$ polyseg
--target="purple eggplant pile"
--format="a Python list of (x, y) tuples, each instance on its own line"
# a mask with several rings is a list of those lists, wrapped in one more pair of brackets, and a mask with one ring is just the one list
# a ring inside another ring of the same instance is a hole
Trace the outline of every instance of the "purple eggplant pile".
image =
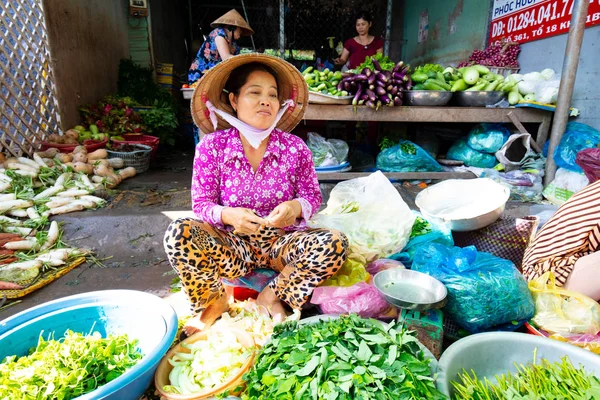
[(377, 110), (383, 106), (398, 106), (402, 105), (402, 93), (406, 90), (410, 90), (412, 86), (412, 82), (409, 75), (409, 66), (400, 61), (390, 70), (384, 70), (381, 66), (377, 59), (374, 56), (371, 60), (374, 68), (364, 67), (359, 73), (349, 72), (343, 74), (343, 78), (338, 85), (338, 90), (344, 90), (354, 95), (352, 103), (355, 109), (359, 105), (363, 105)]

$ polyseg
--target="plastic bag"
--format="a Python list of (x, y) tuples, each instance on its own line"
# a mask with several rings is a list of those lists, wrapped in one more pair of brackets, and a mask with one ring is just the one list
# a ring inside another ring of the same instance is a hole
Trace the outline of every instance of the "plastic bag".
[(596, 335), (600, 330), (600, 305), (592, 299), (579, 293), (567, 290), (556, 286), (555, 275), (550, 271), (529, 282), (529, 287), (534, 297), (536, 311), (532, 320), (537, 326), (550, 333), (585, 333)]
[(600, 355), (600, 336), (596, 335), (588, 334), (560, 334), (556, 333), (549, 336), (552, 339), (568, 343)]
[(593, 148), (589, 149), (586, 149), (579, 152), (576, 157), (576, 162), (583, 170), (590, 183), (593, 183), (600, 179), (600, 148)]
[(531, 135), (524, 133), (518, 133), (510, 136), (508, 140), (495, 155), (497, 159), (503, 166), (506, 171), (518, 170), (528, 159), (533, 157), (536, 153), (531, 150)]
[(401, 269), (405, 269), (405, 266), (400, 262), (395, 260), (389, 259), (379, 259), (372, 262), (367, 265), (366, 270), (371, 276), (375, 276), (379, 272), (390, 269), (400, 268)]
[(412, 142), (403, 140), (399, 144), (381, 151), (377, 157), (377, 168), (386, 172), (439, 172), (443, 169), (438, 162), (430, 156), (428, 152)]
[(311, 301), (312, 304), (318, 305), (323, 314), (336, 314), (334, 315), (354, 313), (364, 318), (375, 318), (385, 313), (390, 306), (381, 296), (376, 288), (372, 285), (362, 282), (349, 287), (321, 286), (314, 289)]
[(538, 202), (542, 200), (542, 194), (543, 188), (542, 177), (539, 175), (518, 170), (511, 171), (506, 173), (501, 173), (492, 169), (486, 169), (481, 176), (483, 178), (489, 178), (508, 187), (511, 193), (510, 200), (522, 202)]
[(478, 332), (494, 326), (516, 321), (527, 320), (534, 315), (534, 303), (526, 282), (512, 262), (494, 256), (488, 253), (478, 252), (474, 246), (464, 247), (447, 247), (434, 242), (420, 247), (415, 254), (412, 269), (429, 274), (444, 283), (448, 291), (448, 302), (445, 310), (452, 319), (463, 328), (471, 332)]
[(600, 131), (597, 130), (585, 124), (570, 121), (567, 125), (566, 130), (560, 143), (556, 148), (554, 152), (554, 159), (558, 167), (583, 174), (582, 168), (576, 164), (576, 155), (582, 150), (597, 147), (600, 142)]
[(365, 282), (369, 280), (369, 275), (366, 270), (364, 264), (352, 259), (348, 258), (339, 270), (331, 277), (321, 284), (321, 286), (339, 286), (348, 287), (360, 282)]
[(447, 246), (453, 246), (454, 242), (451, 229), (446, 225), (437, 221), (431, 222), (422, 217), (421, 213), (415, 212), (416, 219), (412, 229), (410, 238), (404, 249), (400, 252), (389, 256), (390, 259), (399, 261), (410, 267), (413, 261), (414, 255), (418, 248), (423, 245), (430, 243), (438, 243)]
[(313, 154), (313, 161), (316, 167), (334, 166), (339, 165), (347, 161), (349, 149), (349, 147), (345, 141), (336, 139), (331, 139), (327, 140), (316, 133), (309, 132), (308, 135), (307, 145)]
[(365, 262), (370, 262), (377, 258), (382, 258), (400, 251), (408, 241), (415, 217), (396, 189), (380, 171), (365, 177), (349, 180), (337, 184), (331, 192), (326, 208), (308, 221), (308, 226), (312, 228), (327, 228), (339, 230), (348, 237), (350, 245), (349, 254), (357, 254), (365, 258)]
[(510, 134), (509, 130), (502, 124), (479, 124), (470, 131), (467, 140), (469, 147), (475, 150), (482, 152), (493, 154), (500, 150), (509, 138)]
[(493, 155), (477, 151), (469, 147), (465, 139), (458, 139), (450, 148), (447, 153), (447, 159), (456, 160), (464, 162), (468, 166), (483, 168), (493, 168), (498, 163), (496, 157)]
[(558, 205), (562, 205), (576, 193), (586, 187), (590, 183), (585, 175), (567, 170), (560, 167), (555, 174), (555, 178), (542, 192), (544, 197), (553, 203)]
[(222, 279), (223, 283), (228, 286), (249, 288), (257, 292), (261, 292), (278, 274), (276, 271), (269, 269), (259, 268), (252, 271), (246, 275), (242, 277), (232, 280)]

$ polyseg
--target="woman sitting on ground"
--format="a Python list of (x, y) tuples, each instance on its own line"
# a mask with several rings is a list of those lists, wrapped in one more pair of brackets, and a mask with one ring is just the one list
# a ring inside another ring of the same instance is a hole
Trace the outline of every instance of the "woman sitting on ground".
[(307, 88), (301, 75), (295, 67), (279, 58), (256, 54), (248, 54), (228, 59), (209, 71), (202, 79), (194, 93), (192, 107), (194, 120), (203, 132), (211, 132), (219, 126), (221, 130), (205, 135), (196, 148), (192, 186), (193, 209), (198, 219), (186, 218), (173, 221), (166, 232), (164, 244), (170, 263), (179, 275), (196, 317), (190, 320), (186, 329), (187, 335), (208, 327), (228, 309), (228, 300), (221, 279), (236, 279), (260, 267), (267, 267), (280, 273), (258, 296), (257, 303), (265, 307), (276, 322), (286, 317), (285, 305), (298, 310), (308, 301), (314, 288), (331, 276), (341, 267), (346, 258), (348, 240), (341, 232), (325, 229), (307, 229), (306, 221), (319, 210), (322, 200), (311, 152), (301, 139), (289, 133), (302, 118), (308, 98)]

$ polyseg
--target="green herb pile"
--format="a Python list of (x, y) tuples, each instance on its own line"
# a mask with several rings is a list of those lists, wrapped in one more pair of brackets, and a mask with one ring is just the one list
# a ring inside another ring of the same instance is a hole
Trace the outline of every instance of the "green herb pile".
[(552, 363), (543, 358), (540, 364), (516, 365), (517, 374), (505, 374), (495, 377), (496, 384), (485, 378), (481, 381), (472, 370), (470, 374), (464, 370), (459, 376), (463, 384), (452, 382), (456, 392), (454, 399), (474, 400), (485, 399), (493, 400), (498, 399), (532, 399), (600, 399), (600, 381), (596, 376), (574, 367), (567, 357), (563, 357), (560, 362)]
[(137, 347), (137, 340), (130, 340), (127, 335), (111, 336), (103, 339), (97, 331), (90, 335), (67, 331), (64, 337), (59, 340), (50, 339), (46, 340), (40, 335), (37, 346), (31, 350), (29, 355), (18, 358), (14, 356), (7, 357), (0, 365), (0, 398), (13, 400), (24, 399), (57, 399), (68, 400), (85, 394), (117, 378), (143, 358)]
[(290, 322), (276, 326), (271, 341), (262, 348), (251, 371), (246, 374), (247, 389), (242, 399), (433, 399), (446, 399), (435, 387), (428, 361), (424, 356), (415, 337), (403, 329), (398, 330), (391, 325), (384, 325), (374, 320), (367, 320), (351, 315), (307, 325)]
[(413, 225), (410, 238), (412, 239), (412, 238), (424, 235), (432, 232), (432, 227), (430, 223), (428, 221), (421, 217), (417, 216)]
[(382, 70), (386, 71), (390, 71), (394, 68), (396, 64), (388, 57), (380, 53), (378, 53), (374, 56), (367, 56), (364, 62), (358, 66), (355, 70), (359, 74), (364, 68), (368, 68), (374, 71), (379, 69), (374, 66), (372, 60), (373, 57), (378, 61), (380, 65)]
[(424, 73), (426, 74), (430, 72), (436, 73), (440, 72), (444, 72), (445, 67), (439, 64), (425, 64), (425, 65), (417, 67), (414, 72), (415, 73)]

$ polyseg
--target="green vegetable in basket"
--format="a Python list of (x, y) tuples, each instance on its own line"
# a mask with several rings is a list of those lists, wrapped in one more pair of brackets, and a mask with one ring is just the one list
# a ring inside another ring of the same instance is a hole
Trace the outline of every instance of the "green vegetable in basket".
[(45, 340), (41, 333), (36, 347), (30, 350), (30, 354), (22, 357), (9, 356), (0, 365), (0, 399), (62, 399), (66, 400), (75, 398), (87, 393), (117, 378), (140, 361), (142, 356), (137, 347), (137, 340), (130, 340), (127, 335), (111, 335), (104, 339), (97, 331), (88, 335), (69, 331), (59, 340), (51, 339)]

